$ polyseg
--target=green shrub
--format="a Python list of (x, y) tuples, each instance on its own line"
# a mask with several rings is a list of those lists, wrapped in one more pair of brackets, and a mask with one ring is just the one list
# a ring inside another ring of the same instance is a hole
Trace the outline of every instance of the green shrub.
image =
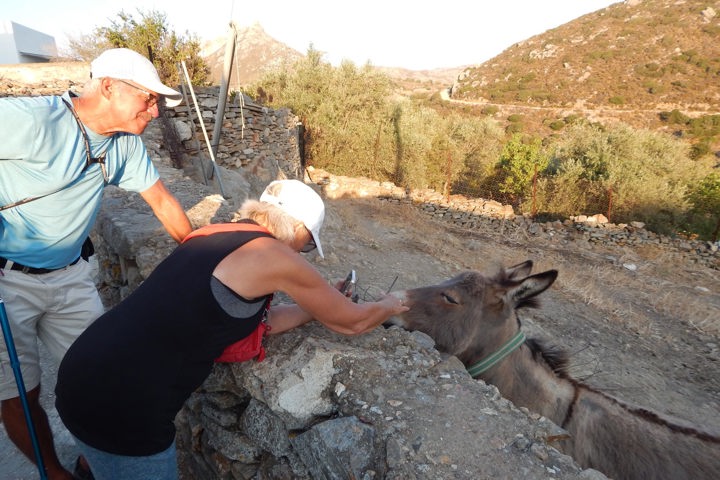
[(642, 221), (655, 231), (672, 231), (680, 226), (689, 206), (686, 196), (687, 187), (703, 175), (706, 167), (690, 159), (688, 144), (664, 134), (642, 130), (635, 130), (623, 125), (603, 127), (595, 125), (578, 124), (570, 126), (548, 147), (552, 160), (548, 168), (548, 175), (537, 192), (542, 211), (567, 215), (607, 213), (614, 222)]
[(690, 119), (690, 118), (676, 109), (669, 112), (665, 111), (664, 112), (660, 112), (659, 117), (661, 120), (670, 124), (687, 125)]
[(711, 153), (712, 151), (708, 141), (700, 141), (700, 142), (693, 144), (691, 148), (690, 156), (694, 159), (698, 159), (702, 157)]
[(498, 103), (504, 103), (509, 96), (507, 91), (505, 89), (497, 88), (492, 88), (488, 90), (488, 96), (490, 100)]
[(653, 80), (647, 80), (642, 83), (643, 88), (645, 88), (648, 93), (653, 94), (661, 94), (666, 92), (667, 88), (663, 85)]
[(720, 58), (716, 58), (708, 59), (699, 55), (696, 51), (692, 50), (681, 52), (678, 59), (692, 65), (702, 70), (706, 73), (714, 75), (720, 70)]
[(508, 125), (507, 125), (504, 131), (508, 134), (512, 134), (521, 133), (523, 130), (523, 125), (520, 123), (512, 123)]
[(582, 120), (583, 117), (577, 114), (570, 114), (572, 115), (568, 115), (563, 119), (566, 124), (573, 124), (578, 122)]
[(608, 99), (609, 103), (613, 104), (614, 105), (621, 105), (625, 104), (625, 98), (622, 96), (613, 96)]
[(652, 62), (641, 65), (635, 65), (635, 72), (642, 76), (654, 78), (661, 78), (664, 74), (664, 69), (660, 67), (657, 63)]
[(690, 187), (687, 197), (692, 206), (688, 217), (691, 231), (695, 232), (700, 234), (701, 238), (717, 242), (720, 231), (720, 174), (712, 172)]
[(529, 83), (536, 79), (536, 75), (534, 72), (530, 72), (520, 77), (519, 82), (519, 83), (523, 84), (524, 83)]
[(667, 90), (664, 86), (660, 85), (656, 85), (649, 88), (648, 89), (648, 93), (653, 94), (662, 94), (666, 92)]
[(482, 107), (481, 112), (484, 115), (492, 116), (492, 115), (496, 114), (499, 110), (498, 106), (492, 105), (486, 105)]
[(720, 134), (720, 115), (703, 115), (703, 116), (689, 120), (688, 124), (690, 133), (697, 137), (711, 137)]
[(522, 202), (523, 198), (530, 194), (529, 188), (535, 175), (542, 174), (550, 162), (541, 147), (541, 140), (538, 138), (526, 139), (516, 132), (504, 146), (497, 165), (502, 173), (499, 191), (508, 195), (516, 203)]
[(615, 56), (615, 52), (612, 50), (604, 50), (602, 51), (597, 51), (589, 52), (585, 57), (585, 62), (590, 63), (597, 60), (607, 60), (611, 59)]
[(666, 69), (669, 74), (674, 75), (688, 75), (688, 70), (686, 65), (680, 63), (672, 62), (667, 65)]
[(532, 95), (530, 90), (520, 90), (515, 93), (515, 100), (518, 101), (523, 102), (527, 102), (531, 97), (532, 99)]

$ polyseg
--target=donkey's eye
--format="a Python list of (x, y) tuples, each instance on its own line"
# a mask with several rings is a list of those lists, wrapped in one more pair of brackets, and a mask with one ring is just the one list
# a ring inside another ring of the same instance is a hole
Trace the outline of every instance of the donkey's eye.
[(456, 305), (459, 305), (459, 302), (454, 299), (453, 297), (446, 293), (443, 293), (441, 294), (444, 300), (448, 303)]

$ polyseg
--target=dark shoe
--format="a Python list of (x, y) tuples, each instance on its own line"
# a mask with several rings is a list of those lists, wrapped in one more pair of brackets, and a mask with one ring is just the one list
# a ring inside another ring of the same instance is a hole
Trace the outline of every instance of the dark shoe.
[(73, 472), (73, 476), (74, 480), (94, 480), (94, 477), (90, 469), (84, 466), (81, 461), (79, 456), (76, 461), (75, 466)]

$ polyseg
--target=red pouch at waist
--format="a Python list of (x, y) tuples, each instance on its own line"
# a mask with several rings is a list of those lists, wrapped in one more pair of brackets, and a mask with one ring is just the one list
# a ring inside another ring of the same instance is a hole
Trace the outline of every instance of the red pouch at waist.
[(219, 363), (241, 362), (257, 358), (257, 361), (262, 361), (265, 357), (265, 350), (262, 343), (265, 333), (269, 328), (265, 322), (261, 322), (255, 330), (250, 335), (235, 343), (228, 346), (223, 352), (215, 361)]

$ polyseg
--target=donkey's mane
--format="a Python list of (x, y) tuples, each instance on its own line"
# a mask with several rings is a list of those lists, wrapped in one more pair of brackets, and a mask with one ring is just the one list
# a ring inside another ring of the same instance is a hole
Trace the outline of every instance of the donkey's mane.
[(570, 381), (575, 384), (577, 388), (585, 389), (601, 396), (612, 403), (617, 405), (631, 414), (639, 417), (651, 423), (663, 426), (674, 432), (681, 433), (686, 435), (693, 436), (703, 441), (720, 444), (720, 437), (714, 434), (692, 426), (681, 425), (649, 409), (632, 405), (627, 403), (604, 392), (596, 389), (574, 379), (570, 378)]
[[(527, 338), (525, 344), (530, 350), (534, 361), (544, 361), (558, 377), (569, 380), (577, 389), (584, 389), (599, 395), (630, 413), (652, 423), (663, 426), (672, 431), (692, 436), (704, 441), (720, 444), (720, 437), (690, 426), (679, 425), (646, 408), (631, 405), (602, 391), (587, 385), (569, 375), (568, 370), (569, 357), (566, 351), (559, 347), (548, 344), (536, 338)], [(567, 416), (572, 415), (572, 406)]]
[(527, 338), (525, 344), (530, 350), (535, 361), (544, 361), (550, 367), (553, 372), (561, 378), (570, 379), (568, 372), (569, 357), (566, 351), (559, 347), (549, 345), (539, 339), (533, 338)]

